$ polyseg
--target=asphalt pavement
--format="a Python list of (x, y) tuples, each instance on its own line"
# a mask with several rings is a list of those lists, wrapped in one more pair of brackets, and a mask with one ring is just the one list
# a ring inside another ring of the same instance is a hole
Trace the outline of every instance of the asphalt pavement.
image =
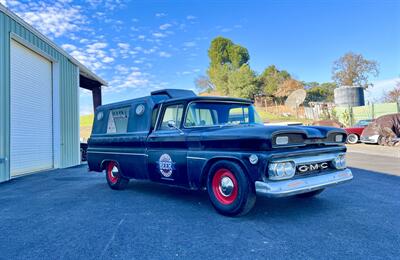
[(328, 189), (318, 197), (310, 199), (286, 198), (276, 199), (258, 198), (255, 208), (247, 216), (236, 218), (223, 217), (214, 211), (204, 191), (191, 191), (144, 182), (131, 181), (126, 191), (115, 191), (108, 188), (103, 174), (87, 172), (85, 166), (46, 172), (23, 177), (0, 185), (0, 259), (327, 259), (400, 259), (400, 177), (353, 168), (354, 178), (352, 182)]

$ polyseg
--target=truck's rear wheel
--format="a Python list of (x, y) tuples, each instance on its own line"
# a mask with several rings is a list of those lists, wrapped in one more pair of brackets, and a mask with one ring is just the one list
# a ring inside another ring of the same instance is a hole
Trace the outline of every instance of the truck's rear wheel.
[(228, 161), (219, 161), (212, 166), (209, 172), (207, 182), (207, 189), (210, 200), (215, 209), (220, 213), (224, 215), (231, 216), (244, 215), (250, 211), (254, 205), (256, 198), (254, 188), (250, 181), (241, 167), (236, 163)]
[(106, 176), (107, 182), (111, 189), (117, 190), (121, 190), (125, 189), (129, 181), (129, 179), (127, 179), (121, 176), (121, 172), (119, 167), (117, 163), (113, 161), (112, 161), (107, 164), (106, 169)]

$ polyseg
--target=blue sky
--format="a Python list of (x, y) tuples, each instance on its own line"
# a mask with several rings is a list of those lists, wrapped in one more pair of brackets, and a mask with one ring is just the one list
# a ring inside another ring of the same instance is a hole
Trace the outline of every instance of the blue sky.
[[(224, 36), (249, 49), (251, 67), (260, 74), (269, 64), (275, 64), (278, 68), (286, 70), (299, 80), (325, 82), (331, 81), (332, 62), (348, 51), (364, 54), (365, 58), (377, 60), (380, 65), (380, 74), (374, 81), (376, 86), (368, 94), (374, 99), (378, 99), (384, 89), (393, 88), (400, 74), (400, 1), (208, 1), (166, 1), (80, 0), (30, 1), (0, 0), (4, 4), (57, 43), (72, 55), (111, 84), (104, 92), (104, 102), (107, 103), (147, 95), (151, 90), (163, 88), (181, 88), (194, 89), (194, 79), (199, 75), (205, 74), (208, 64), (207, 50), (212, 39), (217, 36)], [(81, 113), (91, 113), (91, 96), (82, 90), (81, 97)]]

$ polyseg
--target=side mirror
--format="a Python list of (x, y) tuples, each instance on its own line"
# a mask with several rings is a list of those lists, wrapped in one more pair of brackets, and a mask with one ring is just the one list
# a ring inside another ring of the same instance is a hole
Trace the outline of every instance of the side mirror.
[(177, 129), (176, 124), (177, 123), (173, 120), (169, 120), (167, 123), (167, 126), (172, 129)]
[(171, 129), (174, 129), (179, 131), (182, 136), (184, 133), (183, 131), (176, 126), (176, 122), (174, 120), (170, 120), (167, 122), (167, 126)]

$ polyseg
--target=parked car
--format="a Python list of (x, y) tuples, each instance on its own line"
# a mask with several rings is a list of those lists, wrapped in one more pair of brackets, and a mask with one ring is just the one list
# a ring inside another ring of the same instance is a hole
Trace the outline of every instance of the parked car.
[(354, 126), (346, 128), (345, 129), (348, 135), (347, 134), (347, 138), (346, 142), (350, 144), (354, 144), (359, 142), (360, 141), (360, 137), (363, 131), (368, 124), (372, 122), (372, 119), (367, 119), (369, 120), (361, 120), (357, 122)]
[[(363, 143), (378, 144), (387, 142), (387, 139), (395, 139), (400, 136), (400, 113), (384, 115), (376, 119), (365, 128), (360, 138)], [(380, 142), (384, 139), (382, 138), (386, 139), (382, 142)]]
[(80, 145), (80, 154), (81, 162), (87, 161), (87, 152), (88, 144), (86, 143), (81, 142)]
[(250, 100), (224, 97), (197, 97), (192, 91), (168, 89), (152, 92), (150, 96), (102, 106), (96, 110), (92, 134), (88, 142), (87, 158), (89, 170), (99, 172), (106, 170), (106, 180), (111, 189), (122, 190), (127, 186), (129, 179), (142, 179), (169, 185), (179, 186), (193, 190), (206, 189), (212, 204), (220, 214), (232, 216), (245, 214), (253, 207), (257, 194), (272, 197), (280, 197), (296, 195), (304, 198), (314, 196), (320, 193), (327, 187), (353, 179), (352, 172), (346, 166), (345, 151), (346, 132), (342, 129), (317, 126), (264, 126)]

